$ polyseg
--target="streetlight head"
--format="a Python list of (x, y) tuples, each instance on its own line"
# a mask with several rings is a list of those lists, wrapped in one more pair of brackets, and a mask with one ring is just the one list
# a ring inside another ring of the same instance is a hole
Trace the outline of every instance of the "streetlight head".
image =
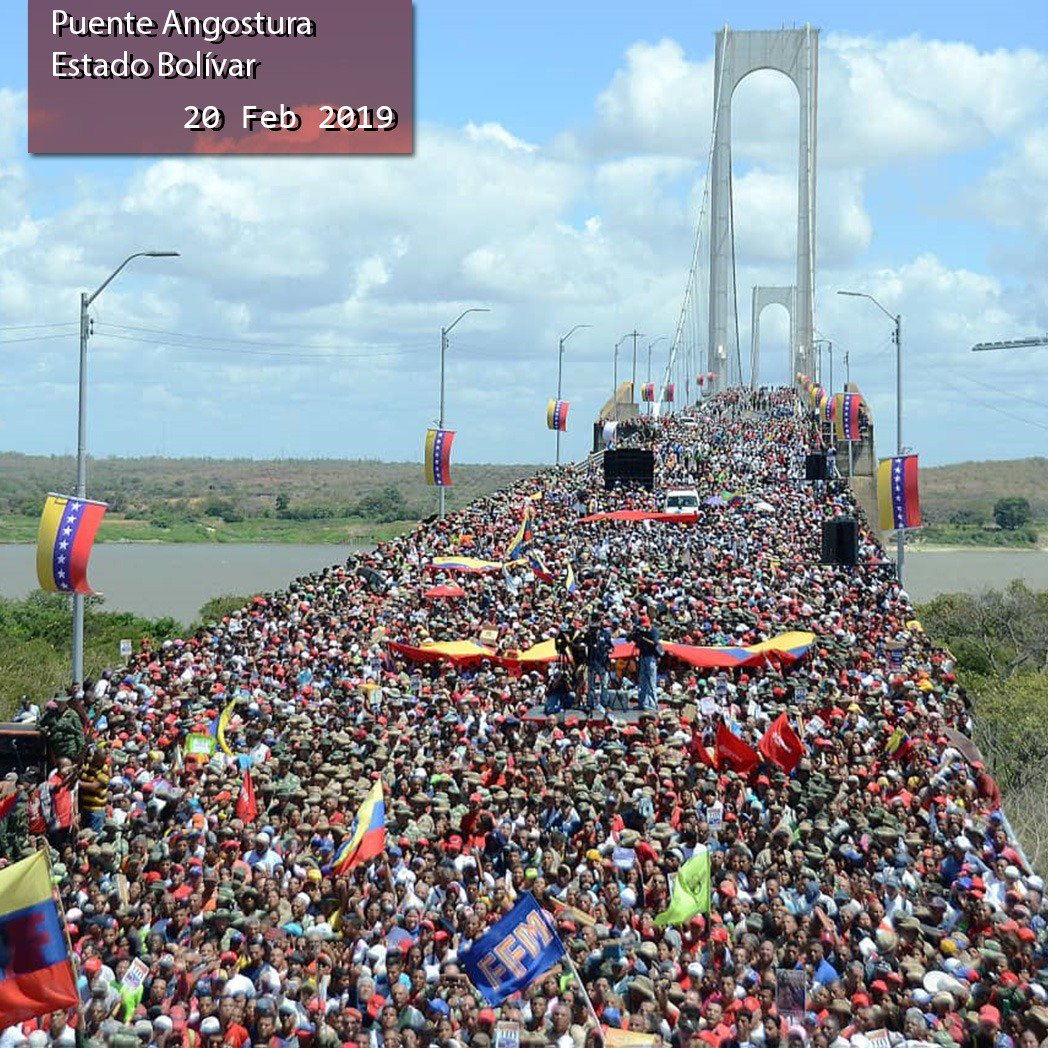
[(863, 293), (848, 290), (838, 290), (836, 294), (851, 297), (868, 297)]
[(143, 253), (147, 257), (180, 257), (180, 252), (174, 251), (148, 251)]

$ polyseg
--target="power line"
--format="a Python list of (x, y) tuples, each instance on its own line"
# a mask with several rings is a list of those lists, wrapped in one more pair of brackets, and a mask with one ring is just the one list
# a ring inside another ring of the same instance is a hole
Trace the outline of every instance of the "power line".
[(142, 336), (122, 335), (107, 331), (101, 331), (95, 336), (104, 338), (132, 343), (205, 351), (215, 353), (228, 353), (258, 357), (290, 359), (302, 362), (334, 360), (369, 360), (401, 358), (402, 350), (378, 352), (374, 349), (356, 353), (314, 353), (269, 351), (240, 348), (233, 346), (198, 344), (183, 342), (176, 339), (153, 339)]
[(955, 373), (954, 377), (962, 379), (980, 387), (980, 389), (987, 393), (996, 393), (1022, 401), (1041, 408), (1048, 408), (1048, 402), (1040, 401), (1009, 390), (1004, 389), (997, 386), (989, 387), (968, 375)]
[(0, 331), (39, 329), (68, 328), (75, 328), (79, 325), (74, 321), (58, 323), (40, 324), (5, 325), (0, 327)]
[(0, 345), (9, 345), (49, 340), (69, 338), (74, 332), (64, 332), (48, 335), (29, 336), (25, 337), (6, 339), (0, 339)]
[[(193, 333), (105, 322), (100, 322), (95, 325), (100, 330), (116, 329), (122, 331), (139, 332), (183, 340), (188, 340), (206, 343), (219, 343), (224, 347), (230, 344), (258, 347), (264, 349), (282, 349), (331, 350), (338, 352), (350, 348), (346, 346), (313, 346), (305, 345), (301, 342), (292, 342), (246, 339), (233, 336), (212, 336)], [(425, 348), (429, 343), (414, 346), (398, 347), (403, 349), (418, 348)], [(367, 348), (356, 345), (353, 349)], [(326, 353), (322, 355), (333, 355)]]
[[(1048, 431), (1048, 425), (1024, 418), (1013, 413), (984, 402), (976, 401), (978, 406), (1033, 427)], [(947, 380), (940, 377), (939, 381), (950, 388), (964, 396), (970, 397), (971, 394)]]

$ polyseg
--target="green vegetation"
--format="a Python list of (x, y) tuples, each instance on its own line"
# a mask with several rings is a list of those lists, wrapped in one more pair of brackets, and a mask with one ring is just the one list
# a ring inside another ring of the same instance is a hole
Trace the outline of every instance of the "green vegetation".
[(958, 594), (942, 595), (918, 609), (924, 628), (953, 653), (961, 682), (966, 686), (974, 704), (974, 738), (1004, 795), (1005, 807), (1032, 863), (1042, 870), (1048, 865), (1048, 591), (1035, 592), (1018, 580), (1003, 591), (989, 591), (978, 595)]
[(1028, 526), (1020, 527), (1013, 530), (1005, 530), (997, 528), (989, 528), (981, 524), (951, 523), (941, 524), (926, 524), (918, 534), (917, 541), (925, 544), (951, 546), (971, 546), (985, 548), (1009, 548), (1032, 549), (1037, 548), (1039, 534), (1036, 528)]
[(1007, 531), (1014, 531), (1028, 524), (1031, 518), (1031, 510), (1029, 502), (1025, 497), (1017, 496), (1010, 496), (996, 500), (993, 511), (994, 519), (999, 527)]
[[(329, 460), (229, 460), (140, 458), (91, 460), (88, 471), (91, 497), (106, 501), (111, 506), (98, 534), (100, 541), (346, 543), (366, 544), (389, 539), (435, 510), (435, 489), (426, 486), (419, 464)], [(75, 470), (72, 458), (0, 454), (0, 542), (34, 542), (40, 510), (46, 492), (68, 490)], [(455, 486), (448, 490), (448, 508), (453, 510), (535, 471), (535, 466), (455, 465)]]
[(213, 622), (217, 622), (248, 604), (252, 597), (240, 595), (224, 594), (209, 600), (200, 608), (198, 619), (199, 624), (207, 624)]
[[(10, 717), (22, 694), (28, 693), (38, 702), (45, 701), (67, 686), (70, 679), (71, 612), (69, 598), (37, 591), (23, 600), (16, 601), (0, 597), (0, 719)], [(119, 644), (120, 639), (131, 639), (136, 646), (146, 636), (154, 643), (183, 634), (186, 628), (170, 616), (150, 621), (127, 612), (103, 612), (99, 598), (88, 598), (85, 618), (85, 672), (95, 677), (102, 669), (120, 665)]]

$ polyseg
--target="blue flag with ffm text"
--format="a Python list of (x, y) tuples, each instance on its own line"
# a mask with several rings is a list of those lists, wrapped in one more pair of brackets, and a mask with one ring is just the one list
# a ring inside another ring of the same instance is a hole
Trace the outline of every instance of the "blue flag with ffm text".
[(527, 986), (557, 963), (566, 952), (551, 919), (529, 893), (524, 893), (520, 901), (467, 951), (461, 958), (465, 971), (488, 1004), (495, 1006)]

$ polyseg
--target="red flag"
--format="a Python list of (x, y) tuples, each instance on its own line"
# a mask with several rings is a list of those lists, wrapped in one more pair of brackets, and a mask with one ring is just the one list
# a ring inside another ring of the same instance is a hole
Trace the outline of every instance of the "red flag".
[(716, 743), (715, 748), (717, 764), (720, 769), (729, 769), (745, 776), (761, 762), (758, 753), (743, 740), (731, 732), (723, 723), (719, 721), (716, 731)]
[(777, 765), (788, 775), (792, 772), (806, 752), (806, 747), (789, 723), (785, 711), (768, 727), (758, 744), (758, 749), (768, 761)]
[(251, 774), (249, 768), (245, 773), (244, 779), (236, 803), (236, 815), (246, 823), (253, 821), (258, 816), (258, 808)]
[(0, 820), (4, 819), (13, 809), (18, 799), (18, 793), (16, 789), (6, 796), (0, 798)]
[(703, 740), (703, 732), (693, 729), (689, 749), (689, 755), (693, 761), (697, 761), (714, 770), (717, 770), (716, 764)]

